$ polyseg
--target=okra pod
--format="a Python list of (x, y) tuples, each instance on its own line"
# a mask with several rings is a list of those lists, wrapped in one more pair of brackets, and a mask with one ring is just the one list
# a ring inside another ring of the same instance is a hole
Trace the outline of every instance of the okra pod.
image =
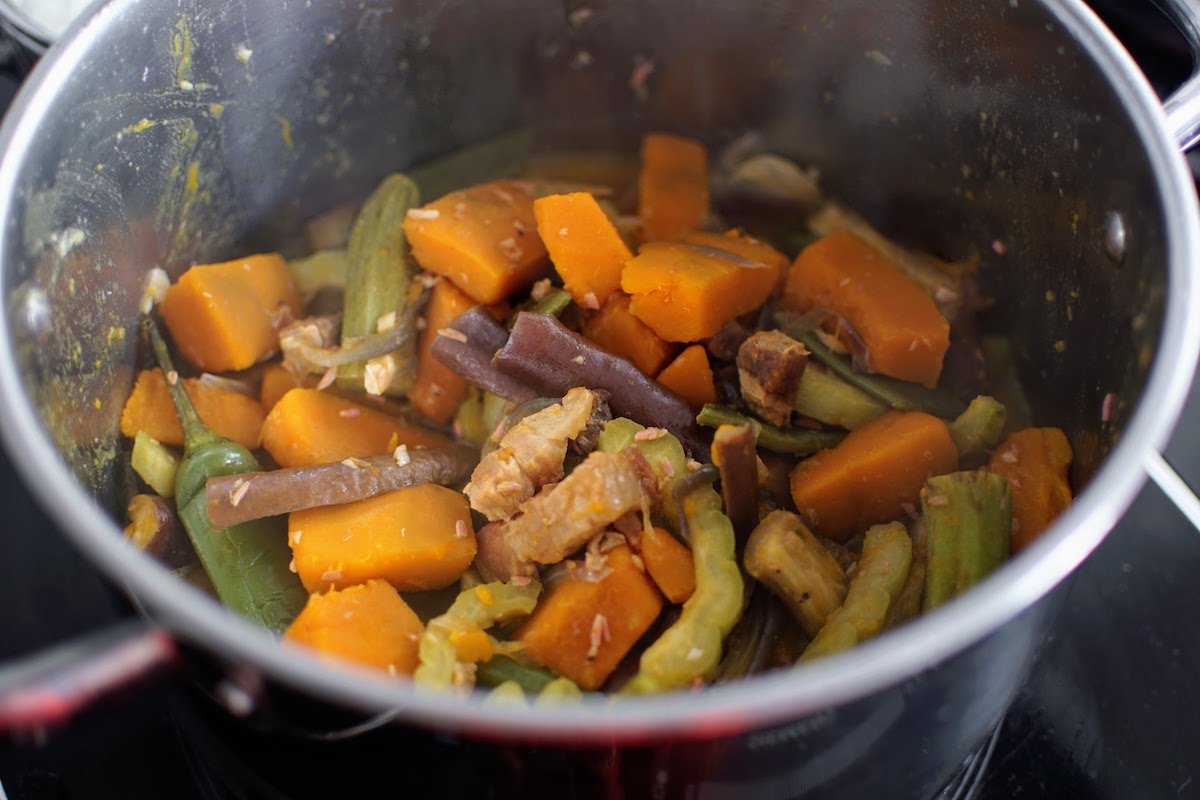
[(932, 477), (921, 491), (922, 518), (927, 538), (927, 569), (923, 607), (925, 611), (933, 609), (968, 589), (1005, 561), (1009, 553), (1012, 514), (1010, 483), (1004, 476), (980, 470)]

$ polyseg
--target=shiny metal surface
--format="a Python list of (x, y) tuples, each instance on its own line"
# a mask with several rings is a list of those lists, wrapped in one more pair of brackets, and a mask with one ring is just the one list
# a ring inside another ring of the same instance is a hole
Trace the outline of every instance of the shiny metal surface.
[[(1140, 465), (1164, 442), (1191, 379), (1200, 322), (1186, 313), (1196, 303), (1197, 213), (1191, 182), (1153, 94), (1126, 55), (1082, 5), (1069, 1), (978, 6), (934, 0), (757, 3), (754, 15), (727, 1), (599, 3), (585, 19), (556, 2), (487, 2), (295, 3), (285, 17), (258, 5), (168, 0), (115, 0), (100, 8), (38, 67), (0, 132), (0, 254), (5, 307), (0, 336), (0, 427), (19, 467), (78, 545), (181, 636), (260, 669), (298, 692), (370, 712), (398, 710), (401, 720), (489, 737), (561, 743), (678, 743), (663, 750), (668, 779), (728, 789), (745, 783), (865, 796), (929, 795), (994, 726), (1025, 675), (1055, 607), (1042, 599), (1097, 545), (1145, 479)], [(492, 710), (319, 663), (227, 613), (124, 544), (113, 516), (128, 480), (116, 421), (136, 363), (135, 322), (145, 270), (159, 264), (175, 275), (190, 264), (264, 246), (288, 249), (301, 220), (360, 196), (385, 173), (524, 124), (540, 150), (580, 147), (631, 150), (643, 129), (666, 128), (706, 138), (714, 148), (754, 130), (768, 148), (820, 167), (825, 185), (894, 235), (954, 258), (978, 252), (987, 286), (1001, 300), (986, 325), (1014, 333), (1017, 356), (1040, 419), (1068, 429), (1078, 454), (1078, 502), (1044, 538), (963, 599), (841, 657), (701, 693), (554, 710)], [(1120, 269), (1104, 253), (1104, 223), (1112, 211), (1124, 216), (1129, 237)], [(644, 101), (630, 87), (631, 71), (646, 58), (656, 66)], [(1116, 409), (1111, 427), (1100, 419), (1110, 393)]]
[[(1200, 143), (1200, 71), (1194, 71), (1192, 77), (1168, 97), (1164, 104), (1168, 129), (1186, 152)], [(1200, 51), (1200, 2), (1196, 0), (1154, 0), (1175, 22), (1191, 46), (1194, 64)]]

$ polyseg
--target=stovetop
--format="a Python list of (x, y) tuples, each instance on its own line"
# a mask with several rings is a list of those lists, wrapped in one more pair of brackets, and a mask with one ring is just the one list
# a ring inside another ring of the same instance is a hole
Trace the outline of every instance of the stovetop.
[[(998, 730), (981, 777), (958, 795), (978, 798), (1070, 798), (1106, 800), (1200, 796), (1200, 689), (1200, 615), (1195, 614), (1200, 566), (1200, 536), (1156, 486), (1148, 483), (1125, 518), (1063, 588), (1062, 611), (1034, 672)], [(42, 740), (0, 741), (0, 800), (40, 800), (52, 798), (176, 798), (180, 800), (284, 796), (252, 779), (232, 786), (212, 769), (213, 746), (225, 733), (206, 742), (194, 734), (195, 699), (187, 686), (168, 682), (137, 697), (110, 700)], [(0, 523), (0, 662), (137, 615), (122, 594), (101, 578), (29, 498), (6, 456), (0, 451), (0, 505), (6, 510)], [(397, 756), (397, 789), (416, 787), (405, 779), (414, 769), (438, 775), (458, 775), (452, 796), (502, 797), (506, 790), (479, 777), (478, 752), (430, 734)], [(1186, 75), (1179, 42), (1130, 28), (1129, 6), (1116, 0), (1097, 0), (1092, 4), (1115, 26), (1155, 83), (1169, 87)], [(1200, 486), (1200, 387), (1197, 383), (1165, 457), (1192, 486)], [(7, 51), (9, 71), (0, 73), (0, 107), (6, 106), (25, 67), (20, 51)], [(288, 753), (264, 752), (266, 764), (285, 765)], [(222, 740), (222, 746), (243, 747), (247, 742)]]

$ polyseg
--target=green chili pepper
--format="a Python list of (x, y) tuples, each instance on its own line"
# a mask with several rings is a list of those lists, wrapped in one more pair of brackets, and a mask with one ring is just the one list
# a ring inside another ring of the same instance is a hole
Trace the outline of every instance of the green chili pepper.
[(801, 429), (783, 429), (744, 415), (726, 406), (715, 404), (705, 404), (696, 418), (697, 424), (715, 429), (723, 425), (750, 425), (755, 435), (757, 445), (770, 451), (802, 456), (806, 456), (834, 446), (846, 436), (845, 431)]
[[(681, 508), (667, 515), (678, 534), (680, 521), (685, 520), (696, 571), (696, 589), (684, 605), (679, 618), (642, 655), (637, 673), (621, 691), (628, 693), (648, 693), (690, 687), (696, 679), (707, 680), (714, 676), (721, 657), (723, 640), (741, 616), (743, 608), (743, 579), (736, 560), (734, 531), (729, 518), (723, 513), (720, 495), (710, 486), (701, 486), (681, 497)], [(633, 440), (641, 426), (623, 417), (609, 422), (600, 438), (600, 450), (616, 452), (631, 444), (641, 448), (651, 467), (666, 484), (666, 491), (671, 492), (675, 483), (691, 475), (683, 449), (678, 440), (668, 434), (642, 441)]]
[(180, 519), (221, 602), (238, 612), (276, 632), (284, 631), (306, 603), (307, 595), (296, 574), (289, 569), (291, 554), (287, 541), (286, 522), (280, 517), (260, 519), (221, 529), (212, 528), (207, 516), (206, 482), (209, 478), (260, 471), (261, 467), (247, 448), (214, 433), (199, 417), (181, 382), (169, 380), (174, 372), (166, 346), (153, 321), (147, 318), (143, 324), (158, 363), (168, 378), (168, 387), (183, 429), (184, 451), (175, 478), (175, 498)]

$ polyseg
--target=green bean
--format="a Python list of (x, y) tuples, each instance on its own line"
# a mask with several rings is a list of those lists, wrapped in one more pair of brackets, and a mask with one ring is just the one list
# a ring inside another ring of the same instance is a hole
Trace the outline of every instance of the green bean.
[[(177, 469), (174, 489), (179, 518), (221, 602), (241, 614), (276, 632), (284, 631), (307, 602), (307, 595), (296, 574), (289, 569), (291, 554), (287, 539), (285, 518), (277, 517), (260, 519), (221, 529), (214, 528), (208, 519), (206, 485), (208, 478), (261, 471), (261, 467), (246, 448), (214, 433), (199, 417), (181, 383), (168, 379), (168, 387), (184, 432), (184, 454)], [(167, 376), (176, 375), (164, 342), (153, 321), (148, 318), (142, 323), (160, 367)]]
[(973, 399), (965, 411), (949, 424), (949, 431), (959, 453), (960, 460), (984, 456), (999, 442), (1004, 431), (1007, 417), (1005, 407), (993, 397), (981, 395)]
[(926, 612), (951, 599), (975, 584), (1004, 561), (1009, 553), (1011, 530), (1011, 488), (1008, 480), (1002, 476), (980, 470), (956, 473), (930, 478), (921, 492), (922, 518), (927, 537), (927, 570), (923, 606)]
[[(675, 525), (686, 524), (696, 570), (696, 587), (692, 596), (684, 604), (678, 620), (644, 651), (639, 664), (639, 671), (621, 691), (628, 693), (647, 693), (689, 687), (698, 679), (709, 679), (714, 675), (721, 657), (722, 641), (739, 619), (743, 609), (743, 578), (736, 562), (734, 532), (728, 517), (722, 512), (720, 496), (710, 485), (688, 492), (682, 499), (682, 507), (673, 514)], [(620, 418), (610, 422), (600, 437), (600, 449), (615, 452), (630, 444), (641, 448), (652, 468), (666, 483), (666, 490), (670, 493), (674, 484), (690, 475), (685, 454), (678, 440), (664, 432), (655, 438), (636, 441), (636, 433), (645, 429), (629, 420)]]
[(476, 677), (479, 683), (491, 686), (497, 686), (506, 682), (515, 682), (525, 691), (531, 694), (538, 694), (557, 679), (553, 672), (538, 665), (521, 661), (506, 655), (496, 654), (490, 660), (478, 663)]
[(847, 592), (847, 578), (844, 570), (796, 514), (781, 510), (772, 512), (751, 532), (743, 559), (746, 570), (779, 598), (809, 637), (817, 635), (829, 615), (844, 603)]
[[(349, 245), (342, 331), (342, 342), (344, 347), (357, 338), (377, 333), (380, 319), (390, 313), (400, 317), (408, 304), (408, 290), (412, 274), (403, 223), (409, 209), (420, 205), (420, 193), (416, 184), (406, 175), (395, 173), (384, 179), (363, 205), (352, 228)], [(409, 335), (393, 354), (396, 361), (394, 377), (385, 389), (388, 394), (402, 393), (411, 388), (415, 365), (416, 337)], [(338, 383), (355, 390), (362, 390), (366, 374), (366, 362), (359, 361), (339, 367)]]
[(498, 582), (483, 584), (461, 592), (446, 613), (430, 621), (419, 643), (419, 665), (414, 674), (415, 683), (434, 688), (443, 689), (463, 682), (456, 673), (459, 662), (458, 648), (455, 640), (458, 636), (488, 629), (494, 624), (519, 616), (527, 615), (533, 610), (541, 590), (541, 584), (535, 581), (523, 586)]
[(845, 602), (829, 616), (820, 631), (802, 654), (800, 660), (807, 661), (850, 648), (876, 635), (883, 629), (888, 611), (905, 585), (911, 562), (911, 541), (903, 524), (895, 522), (884, 525), (878, 525), (869, 529), (864, 540), (863, 554), (851, 579)]
[(854, 370), (849, 358), (833, 351), (825, 345), (813, 331), (797, 324), (797, 315), (790, 312), (776, 313), (776, 322), (784, 332), (805, 344), (813, 358), (825, 366), (843, 380), (896, 410), (921, 410), (944, 419), (955, 419), (964, 409), (964, 404), (945, 391), (927, 389), (921, 385), (907, 382), (881, 375), (859, 373)]
[(554, 288), (537, 300), (531, 300), (513, 313), (508, 323), (509, 330), (516, 323), (517, 313), (524, 311), (532, 313), (539, 313), (557, 316), (572, 302), (572, 295), (564, 289)]
[(828, 371), (810, 367), (805, 372), (800, 381), (792, 406), (797, 412), (823, 423), (853, 430), (876, 418), (889, 409), (887, 405), (863, 391), (855, 387)]
[(749, 424), (755, 433), (757, 445), (771, 451), (802, 456), (811, 455), (821, 450), (832, 447), (845, 438), (845, 432), (841, 431), (802, 429), (785, 429), (776, 427), (744, 415), (726, 406), (715, 404), (705, 404), (696, 418), (697, 423), (704, 427), (717, 428), (723, 425), (738, 425)]

